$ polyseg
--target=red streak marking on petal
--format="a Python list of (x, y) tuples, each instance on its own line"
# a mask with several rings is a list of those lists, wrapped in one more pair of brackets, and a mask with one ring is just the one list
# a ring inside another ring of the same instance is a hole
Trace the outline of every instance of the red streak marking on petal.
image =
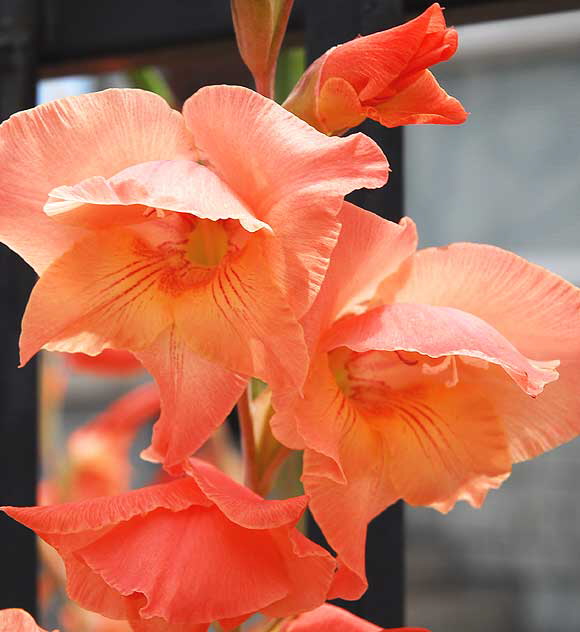
[(216, 306), (222, 315), (226, 322), (230, 322), (228, 315), (224, 309), (220, 304), (217, 295), (216, 288), (216, 284), (212, 282), (211, 287), (212, 295)]
[(402, 356), (402, 352), (398, 350), (395, 350), (395, 354), (396, 354), (400, 361), (406, 365), (411, 366), (417, 365), (419, 362), (418, 360), (410, 361), (412, 360), (407, 360)]
[(217, 279), (221, 292), (221, 293), (229, 307), (232, 311), (235, 309), (227, 295), (226, 291), (222, 282), (221, 274), (218, 274)]
[[(162, 266), (148, 273), (145, 277), (141, 278), (130, 287), (115, 295), (106, 302), (99, 305), (92, 309), (90, 313), (106, 312), (108, 308), (113, 307), (117, 301), (129, 295), (134, 289), (139, 287), (148, 279), (158, 274), (163, 270), (164, 266)], [(159, 280), (155, 278), (149, 285), (135, 296), (130, 298), (123, 304), (116, 306), (116, 309), (109, 314), (112, 315), (117, 313), (135, 300), (145, 292)], [(108, 289), (114, 288), (116, 284), (112, 284)]]
[[(126, 274), (120, 278), (115, 279), (111, 284), (101, 290), (102, 292), (106, 292), (124, 281), (126, 281), (140, 272), (156, 264), (160, 263), (160, 259), (156, 259), (147, 263), (136, 269)], [(120, 271), (112, 273), (103, 278), (109, 277), (119, 273)]]

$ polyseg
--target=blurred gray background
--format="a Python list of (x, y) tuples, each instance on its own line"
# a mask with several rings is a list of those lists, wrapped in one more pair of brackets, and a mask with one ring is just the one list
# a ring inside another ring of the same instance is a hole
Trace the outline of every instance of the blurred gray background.
[[(455, 241), (487, 242), (510, 249), (580, 285), (580, 11), (498, 22), (490, 22), (459, 28), (460, 50), (454, 59), (433, 69), (446, 91), (460, 99), (471, 115), (467, 124), (458, 127), (428, 126), (407, 127), (405, 133), (406, 213), (417, 221), (422, 246), (442, 245)], [(423, 625), (437, 632), (576, 632), (580, 630), (580, 439), (528, 463), (516, 465), (512, 475), (499, 491), (491, 492), (482, 511), (462, 505), (445, 517), (428, 508), (406, 510), (407, 541), (407, 597), (408, 625)]]

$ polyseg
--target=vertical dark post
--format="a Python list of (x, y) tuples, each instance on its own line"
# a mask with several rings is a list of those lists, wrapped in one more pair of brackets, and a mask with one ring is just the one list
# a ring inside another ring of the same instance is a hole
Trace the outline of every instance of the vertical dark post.
[[(358, 602), (342, 602), (340, 605), (373, 622), (384, 627), (395, 627), (403, 625), (404, 615), (404, 540), (403, 505), (399, 503), (376, 518), (371, 524), (368, 531), (366, 564), (369, 589)], [(306, 21), (307, 55), (311, 62), (330, 47), (356, 37), (389, 28), (403, 22), (402, 0), (317, 0), (306, 4)], [(351, 201), (388, 219), (398, 221), (403, 215), (403, 135), (401, 129), (387, 129), (367, 120), (359, 129), (373, 138), (381, 147), (389, 159), (392, 171), (388, 184), (382, 189), (370, 191), (362, 190), (350, 196)], [(311, 523), (311, 531), (320, 537), (317, 527)]]
[[(37, 385), (36, 364), (33, 360), (24, 369), (18, 369), (18, 339), (23, 311), (35, 278), (33, 271), (17, 256), (0, 244), (0, 505), (30, 505), (35, 503), (37, 471)], [(37, 0), (0, 0), (0, 120), (4, 120), (15, 111), (34, 106), (36, 85), (36, 53), (38, 18)], [(0, 545), (1, 549), (0, 582), (0, 608), (19, 607), (36, 614), (36, 544), (34, 534), (2, 514), (0, 518)]]

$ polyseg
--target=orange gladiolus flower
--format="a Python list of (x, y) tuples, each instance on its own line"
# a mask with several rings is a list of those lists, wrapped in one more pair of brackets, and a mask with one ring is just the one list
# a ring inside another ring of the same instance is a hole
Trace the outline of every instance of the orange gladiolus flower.
[[(15, 609), (8, 609), (0, 610), (0, 632), (48, 632), (37, 625), (32, 616), (23, 610), (14, 608)], [(54, 630), (53, 632), (58, 632), (58, 630)]]
[(441, 7), (436, 2), (417, 18), (393, 29), (358, 38), (329, 50), (309, 67), (284, 104), (286, 108), (326, 134), (336, 135), (360, 124), (368, 117), (388, 127), (420, 123), (459, 124), (466, 120), (467, 114), (459, 101), (445, 93), (427, 67), (446, 60), (455, 53), (457, 46), (457, 32), (446, 26)]
[(512, 463), (531, 458), (580, 434), (580, 290), (550, 272), (499, 248), (474, 244), (458, 244), (415, 252), (415, 225), (406, 218), (397, 226), (345, 203), (341, 216), (344, 227), (323, 287), (305, 322), (306, 336), (315, 352), (302, 399), (274, 401), (273, 432), (288, 446), (305, 449), (303, 480), (312, 512), (341, 563), (334, 594), (356, 599), (365, 589), (364, 546), (367, 524), (372, 518), (401, 497), (412, 505), (430, 506), (447, 513), (459, 499), (479, 508), (489, 490), (500, 486), (509, 475)]
[(116, 496), (46, 507), (4, 508), (5, 512), (34, 531), (60, 553), (66, 565), (69, 596), (82, 606), (111, 618), (128, 620), (137, 632), (163, 630), (168, 632), (205, 631), (211, 622), (218, 620), (225, 629), (231, 629), (259, 611), (270, 617), (285, 617), (317, 607), (325, 601), (335, 569), (335, 561), (327, 552), (303, 536), (294, 527), (308, 503), (305, 496), (279, 501), (266, 501), (206, 463), (194, 459), (188, 464), (189, 476)]
[(24, 314), (21, 346), (23, 363), (41, 348), (94, 355), (108, 348), (131, 350), (155, 378), (161, 390), (162, 414), (156, 425), (150, 455), (173, 467), (195, 451), (223, 420), (241, 394), (248, 376), (256, 376), (282, 389), (301, 386), (309, 362), (299, 320), (317, 294), (339, 231), (338, 213), (345, 194), (356, 188), (381, 186), (387, 178), (388, 163), (377, 145), (363, 134), (339, 140), (326, 138), (273, 102), (243, 87), (214, 86), (201, 89), (186, 102), (182, 116), (157, 96), (140, 90), (114, 90), (64, 99), (17, 114), (0, 127), (0, 239), (22, 255), (41, 275)]
[[(326, 604), (310, 612), (300, 615), (282, 627), (281, 632), (379, 632), (386, 629), (380, 627), (353, 614), (341, 608), (330, 604)], [(388, 629), (388, 632), (430, 632), (423, 628), (405, 628)]]
[(159, 390), (155, 384), (148, 383), (134, 389), (117, 400), (93, 420), (75, 430), (68, 439), (68, 454), (70, 461), (70, 471), (67, 481), (66, 500), (78, 500), (98, 496), (105, 496), (121, 493), (130, 489), (131, 467), (129, 460), (129, 449), (139, 428), (156, 414), (160, 408)]

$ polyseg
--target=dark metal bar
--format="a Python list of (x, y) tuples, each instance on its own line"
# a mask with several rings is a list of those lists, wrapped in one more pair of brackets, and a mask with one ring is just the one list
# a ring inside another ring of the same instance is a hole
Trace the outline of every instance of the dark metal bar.
[[(34, 273), (20, 258), (3, 246), (0, 246), (0, 405), (0, 505), (35, 505), (37, 476), (37, 373), (35, 360), (22, 369), (18, 369), (18, 340), (21, 319), (28, 296), (35, 279)], [(35, 100), (37, 52), (38, 6), (36, 0), (0, 0), (0, 121), (16, 111), (34, 106)], [(20, 607), (35, 615), (37, 563), (35, 534), (2, 514), (0, 520), (1, 563), (0, 568), (0, 608)]]
[[(233, 30), (229, 8), (229, 0), (214, 0), (207, 2), (176, 0), (164, 0), (161, 7), (158, 0), (101, 0), (97, 2), (80, 2), (76, 0), (42, 0), (44, 18), (41, 32), (40, 61), (44, 74), (53, 75), (61, 68), (63, 72), (82, 72), (86, 63), (89, 72), (122, 68), (143, 56), (171, 54), (172, 50), (190, 47), (194, 44), (225, 42), (225, 53), (234, 66), (239, 63), (233, 42)], [(580, 8), (580, 0), (447, 0), (443, 3), (447, 10), (446, 16), (449, 24), (457, 24), (546, 13)], [(381, 0), (365, 2), (367, 9), (360, 12), (356, 6), (337, 0), (331, 13), (337, 14), (343, 9), (341, 32), (337, 31), (334, 40), (322, 26), (329, 18), (320, 14), (321, 23), (317, 31), (320, 41), (314, 46), (321, 52), (327, 48), (326, 43), (350, 40), (350, 33), (367, 33), (364, 22), (376, 20), (380, 25), (384, 4)], [(288, 29), (298, 34), (305, 28), (306, 16), (311, 20), (313, 12), (309, 5), (317, 4), (317, 0), (296, 0)], [(401, 2), (405, 19), (416, 16), (431, 4), (433, 0), (405, 0)], [(197, 57), (205, 66), (205, 73), (212, 68), (200, 51)], [(326, 1), (321, 6), (329, 6)]]
[[(378, 516), (370, 525), (368, 530), (366, 566), (369, 588), (363, 597), (355, 602), (338, 602), (342, 606), (383, 627), (397, 627), (403, 625), (404, 615), (404, 534), (403, 505), (399, 503)], [(306, 6), (306, 37), (308, 58), (312, 61), (333, 45), (349, 40), (360, 34), (367, 34), (395, 26), (403, 21), (403, 2), (399, 0), (318, 0)], [(403, 213), (403, 137), (401, 129), (387, 129), (371, 122), (365, 122), (360, 129), (374, 139), (385, 152), (390, 162), (392, 171), (387, 187), (372, 191), (363, 190), (356, 192), (349, 197), (351, 201), (388, 219), (398, 221)], [(308, 531), (321, 542), (321, 532), (311, 520)]]

